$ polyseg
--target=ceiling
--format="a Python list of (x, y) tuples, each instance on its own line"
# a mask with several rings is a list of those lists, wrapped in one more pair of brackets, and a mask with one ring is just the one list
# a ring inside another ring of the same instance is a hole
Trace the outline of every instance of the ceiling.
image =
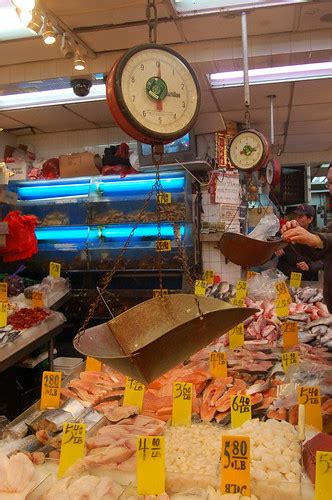
[[(43, 81), (53, 79), (53, 85), (67, 78), (68, 86), (72, 77), (82, 76), (73, 70), (71, 61), (64, 59), (59, 48), (59, 42), (53, 46), (46, 46), (40, 36), (0, 41), (0, 127), (17, 135), (88, 129), (115, 126), (105, 101), (9, 111), (1, 112), (1, 94), (12, 93), (18, 89), (43, 85)], [(202, 109), (196, 129), (197, 134), (207, 132), (212, 123), (222, 123), (220, 112), (225, 121), (229, 120), (244, 123), (243, 88), (211, 90), (205, 75), (209, 72), (242, 69), (241, 50), (241, 24), (239, 13), (219, 13), (211, 15), (177, 18), (171, 0), (156, 0), (158, 8), (158, 42), (172, 45), (191, 62), (199, 78), (202, 90)], [(251, 101), (250, 114), (251, 124), (270, 135), (270, 104), (269, 95), (275, 95), (275, 124), (276, 142), (283, 153), (300, 153), (317, 152), (332, 153), (332, 79), (250, 86)], [(307, 3), (253, 10), (247, 15), (249, 42), (249, 64), (250, 68), (332, 60), (332, 1), (318, 2)], [(88, 62), (87, 75), (98, 72), (107, 73), (112, 63), (124, 49), (148, 41), (148, 31), (145, 19), (146, 0), (100, 0), (96, 2), (85, 0), (68, 0), (64, 3), (53, 0), (44, 0), (43, 4), (90, 49)]]

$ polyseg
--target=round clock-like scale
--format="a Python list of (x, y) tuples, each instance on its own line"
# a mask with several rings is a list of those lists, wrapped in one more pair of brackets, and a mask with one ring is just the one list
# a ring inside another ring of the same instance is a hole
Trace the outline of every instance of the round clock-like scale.
[(200, 106), (200, 90), (197, 78), (192, 68), (184, 58), (173, 50), (163, 45), (148, 44), (138, 46), (129, 50), (115, 63), (108, 76), (106, 84), (106, 91), (108, 104), (115, 121), (128, 135), (141, 142), (151, 144), (165, 144), (171, 142), (187, 133), (193, 126), (197, 118)]
[(258, 169), (264, 165), (268, 158), (269, 154), (269, 143), (263, 134), (256, 130), (251, 129), (240, 131), (232, 140), (229, 147), (229, 155), (231, 163), (240, 170), (247, 172)]
[(274, 186), (280, 183), (281, 175), (281, 167), (280, 162), (276, 159), (270, 159), (266, 166), (266, 180), (268, 184)]

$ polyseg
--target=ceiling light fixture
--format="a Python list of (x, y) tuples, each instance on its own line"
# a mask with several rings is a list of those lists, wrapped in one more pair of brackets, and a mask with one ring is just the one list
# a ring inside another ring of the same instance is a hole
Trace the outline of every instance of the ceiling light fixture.
[(34, 32), (36, 34), (38, 34), (40, 31), (44, 23), (43, 18), (40, 13), (37, 9), (33, 9), (35, 10), (32, 13), (32, 18), (30, 22), (28, 23), (27, 28), (28, 28)]
[(32, 12), (29, 10), (22, 10), (18, 8), (16, 8), (16, 12), (19, 19), (24, 26), (27, 26), (30, 22), (32, 18)]
[(313, 0), (235, 0), (205, 0), (203, 3), (198, 0), (171, 0), (178, 16), (187, 16), (201, 14), (207, 14), (219, 12), (226, 12), (239, 10), (244, 11), (248, 11), (249, 9), (253, 9), (285, 5), (289, 5), (299, 3), (309, 3)]
[(74, 69), (78, 71), (83, 71), (86, 67), (86, 63), (82, 55), (80, 48), (79, 47), (75, 50)]
[[(249, 69), (249, 83), (252, 85), (258, 84), (277, 83), (327, 78), (332, 78), (332, 62), (325, 62), (321, 63), (315, 63), (287, 66), (253, 69)], [(215, 73), (208, 75), (209, 81), (212, 88), (222, 88), (243, 86), (243, 71), (233, 71), (227, 72)]]
[(43, 39), (45, 44), (50, 45), (55, 43), (57, 35), (55, 29), (49, 21), (46, 21), (43, 28), (42, 35)]
[(35, 4), (36, 4), (35, 0), (12, 0), (12, 2), (16, 8), (17, 7), (20, 10), (27, 10), (31, 11), (35, 8)]
[(61, 42), (61, 46), (60, 48), (64, 57), (68, 59), (72, 58), (74, 55), (74, 51), (73, 46), (71, 41), (66, 33), (63, 33)]

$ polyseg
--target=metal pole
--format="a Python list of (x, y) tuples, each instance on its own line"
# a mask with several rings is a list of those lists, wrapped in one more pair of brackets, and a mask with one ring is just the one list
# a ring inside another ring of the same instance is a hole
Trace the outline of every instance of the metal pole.
[(244, 102), (246, 107), (249, 108), (250, 104), (249, 82), (248, 65), (248, 47), (247, 24), (247, 19), (246, 12), (242, 12), (241, 15), (242, 39), (243, 66), (244, 76)]
[(270, 99), (270, 139), (271, 145), (274, 145), (275, 132), (274, 127), (274, 100), (276, 96), (274, 95), (270, 95), (268, 96)]

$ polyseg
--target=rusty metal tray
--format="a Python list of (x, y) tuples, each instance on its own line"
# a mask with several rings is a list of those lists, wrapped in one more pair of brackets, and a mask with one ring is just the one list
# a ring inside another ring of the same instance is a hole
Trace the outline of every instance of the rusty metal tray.
[(271, 259), (273, 255), (277, 250), (284, 248), (289, 244), (282, 239), (278, 239), (270, 241), (260, 241), (241, 234), (230, 232), (226, 232), (219, 241), (218, 247), (225, 258), (236, 264), (245, 268), (248, 268), (261, 265)]
[(190, 294), (176, 294), (151, 299), (139, 304), (116, 317), (108, 322), (86, 330), (81, 336), (76, 336), (74, 343), (75, 348), (82, 354), (91, 356), (129, 376), (146, 384), (154, 380), (229, 330), (255, 313), (257, 309), (235, 307), (216, 299)]

